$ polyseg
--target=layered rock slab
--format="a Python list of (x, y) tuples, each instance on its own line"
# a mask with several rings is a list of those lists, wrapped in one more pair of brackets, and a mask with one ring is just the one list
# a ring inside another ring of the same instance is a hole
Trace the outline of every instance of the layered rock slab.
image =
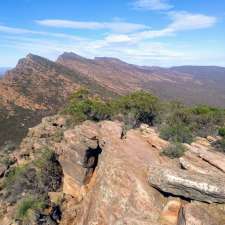
[(225, 178), (220, 176), (213, 175), (209, 175), (197, 173), (191, 171), (187, 171), (179, 169), (176, 170), (165, 167), (154, 166), (150, 168), (149, 181), (150, 185), (162, 191), (163, 192), (172, 194), (178, 196), (182, 196), (189, 199), (192, 199), (204, 202), (213, 203), (213, 202), (220, 203), (225, 203)]

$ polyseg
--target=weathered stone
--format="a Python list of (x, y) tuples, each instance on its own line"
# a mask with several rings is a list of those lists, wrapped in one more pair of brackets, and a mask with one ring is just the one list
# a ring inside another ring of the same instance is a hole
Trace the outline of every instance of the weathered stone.
[(214, 175), (210, 175), (200, 174), (194, 172), (178, 169), (176, 170), (164, 167), (155, 166), (150, 168), (149, 181), (150, 185), (164, 192), (174, 194), (172, 195), (181, 196), (187, 198), (210, 203), (214, 202), (223, 203), (225, 202), (225, 186), (224, 188), (225, 181), (224, 177)]
[(219, 209), (215, 207), (201, 204), (190, 203), (192, 204), (187, 204), (184, 206), (183, 207), (179, 214), (179, 220), (177, 224), (178, 225), (224, 225), (225, 223), (225, 218), (224, 211), (222, 211)]
[[(161, 163), (161, 159), (158, 151), (151, 151), (152, 148), (142, 136), (139, 131), (128, 131), (126, 139), (121, 139), (122, 125), (116, 122), (105, 121), (98, 124), (95, 128), (91, 125), (92, 129), (96, 129), (98, 142), (102, 149), (102, 153), (99, 156), (99, 161), (95, 171), (89, 183), (85, 185), (77, 186), (77, 178), (76, 171), (71, 172), (68, 180), (68, 169), (66, 167), (66, 163), (61, 165), (64, 169), (64, 191), (74, 196), (78, 193), (83, 199), (72, 198), (72, 199), (67, 198), (67, 203), (63, 205), (63, 212), (61, 224), (81, 225), (85, 224), (89, 225), (93, 224), (110, 225), (128, 224), (129, 225), (147, 225), (151, 224), (160, 225), (159, 219), (162, 208), (162, 203), (166, 200), (156, 190), (150, 187), (146, 181), (147, 171), (149, 163)], [(79, 149), (72, 149), (73, 144), (70, 143), (70, 149), (64, 149), (67, 148), (62, 142), (63, 154), (70, 151), (75, 151), (79, 155)], [(83, 131), (79, 133), (79, 140), (83, 142)], [(68, 191), (68, 181), (72, 180), (70, 187), (70, 191)], [(73, 158), (69, 157), (67, 161), (72, 163)], [(79, 131), (84, 130), (80, 125)], [(85, 125), (86, 130), (91, 128)], [(77, 143), (73, 143), (77, 146)], [(81, 163), (79, 166), (82, 167)]]
[(187, 151), (184, 156), (179, 159), (182, 168), (183, 168), (190, 171), (197, 172), (195, 173), (209, 174), (213, 175), (214, 174), (218, 175), (219, 174), (222, 176), (224, 176), (224, 173), (218, 169), (202, 159), (197, 155), (192, 153), (193, 152)]
[(63, 193), (61, 192), (49, 192), (48, 195), (51, 202), (57, 205), (60, 204), (63, 199)]
[[(60, 209), (62, 213), (62, 218), (59, 225), (91, 225), (95, 224), (102, 225), (175, 225), (177, 221), (177, 216), (182, 202), (177, 198), (172, 200), (167, 198), (154, 188), (149, 185), (147, 180), (149, 164), (157, 170), (151, 170), (150, 175), (163, 184), (162, 191), (169, 192), (190, 198), (202, 200), (210, 202), (217, 201), (223, 202), (225, 198), (223, 188), (224, 181), (221, 175), (223, 172), (211, 165), (200, 157), (201, 148), (209, 149), (209, 147), (196, 143), (196, 147), (189, 145), (192, 150), (185, 154), (181, 161), (169, 159), (160, 155), (160, 150), (168, 145), (169, 143), (161, 139), (155, 129), (143, 124), (140, 129), (129, 130), (126, 135), (126, 139), (121, 139), (122, 129), (122, 124), (118, 122), (104, 121), (97, 123), (87, 121), (78, 126), (66, 128), (66, 121), (57, 117), (50, 117), (43, 120), (41, 124), (31, 129), (26, 139), (24, 139), (20, 147), (21, 149), (17, 162), (19, 165), (23, 162), (27, 163), (30, 160), (35, 159), (35, 153), (41, 149), (48, 147), (55, 151), (58, 156), (58, 161), (63, 170), (62, 185), (57, 191), (48, 193), (50, 201), (56, 204), (60, 202)], [(63, 132), (62, 139), (58, 143), (53, 137), (59, 132)], [(166, 183), (168, 180), (168, 174), (172, 179), (172, 183)], [(184, 167), (187, 171), (180, 169), (180, 163)], [(45, 214), (47, 219), (51, 214), (48, 212)], [(165, 167), (165, 173), (159, 173), (161, 168), (163, 171)], [(7, 218), (11, 218), (10, 217), (6, 211)], [(25, 157), (20, 157), (23, 153)], [(221, 176), (218, 181), (218, 175)]]
[(207, 140), (211, 143), (216, 142), (218, 139), (215, 137), (211, 136), (207, 136)]
[(151, 146), (152, 147), (158, 150), (162, 150), (162, 149), (167, 147), (169, 146), (169, 142), (164, 140), (160, 138), (158, 133), (157, 133), (155, 128), (149, 127), (148, 125), (144, 124), (142, 124), (140, 128), (140, 130), (143, 135), (147, 140), (147, 141)]
[(181, 201), (177, 199), (172, 199), (174, 200), (169, 200), (163, 210), (160, 217), (161, 221), (163, 225), (177, 225), (178, 219), (178, 215), (181, 208)]
[(225, 173), (225, 156), (223, 153), (217, 152), (210, 148), (196, 143), (192, 143), (191, 145), (185, 145), (190, 151), (196, 154), (201, 158), (209, 163), (219, 169)]

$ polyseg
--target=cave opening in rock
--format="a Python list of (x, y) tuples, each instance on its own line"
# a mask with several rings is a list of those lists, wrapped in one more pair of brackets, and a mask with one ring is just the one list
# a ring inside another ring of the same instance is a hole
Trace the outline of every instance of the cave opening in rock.
[(83, 164), (83, 167), (86, 168), (85, 176), (83, 182), (84, 184), (88, 184), (89, 183), (96, 168), (98, 164), (99, 158), (100, 153), (101, 155), (102, 150), (98, 143), (98, 145), (97, 148), (88, 148), (85, 153)]

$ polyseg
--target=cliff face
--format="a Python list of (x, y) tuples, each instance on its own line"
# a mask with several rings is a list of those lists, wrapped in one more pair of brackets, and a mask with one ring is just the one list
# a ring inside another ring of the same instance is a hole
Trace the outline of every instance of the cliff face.
[[(14, 163), (11, 167), (22, 167), (26, 165), (26, 179), (20, 177), (12, 181), (6, 190), (0, 191), (1, 207), (5, 213), (0, 216), (1, 225), (11, 224), (20, 201), (33, 193), (33, 184), (37, 190), (35, 196), (41, 193), (43, 187), (39, 185), (40, 179), (45, 183), (45, 193), (46, 197), (47, 211), (36, 210), (37, 217), (29, 217), (29, 224), (46, 224), (79, 225), (93, 224), (106, 225), (124, 224), (133, 225), (175, 225), (179, 224), (194, 225), (223, 225), (225, 221), (224, 213), (225, 193), (224, 187), (225, 175), (223, 169), (223, 164), (219, 164), (217, 160), (218, 156), (223, 162), (225, 158), (224, 154), (213, 152), (208, 139), (199, 139), (190, 145), (186, 145), (188, 150), (182, 158), (173, 160), (161, 155), (160, 151), (170, 143), (159, 138), (157, 131), (153, 128), (143, 125), (139, 128), (128, 132), (125, 138), (121, 139), (122, 133), (122, 126), (121, 122), (104, 121), (97, 123), (87, 121), (77, 126), (69, 125), (70, 117), (54, 116), (43, 119), (41, 124), (29, 130), (28, 136), (22, 142), (19, 149), (10, 156), (14, 158)], [(48, 158), (47, 168), (42, 158), (49, 149), (54, 152), (55, 158)], [(43, 171), (45, 175), (36, 179), (34, 175), (31, 183), (28, 178), (32, 170), (34, 174)], [(17, 182), (27, 182), (21, 189), (16, 188)], [(2, 174), (7, 177), (7, 168)], [(15, 192), (10, 191), (13, 186)], [(42, 160), (37, 158), (41, 156)]]

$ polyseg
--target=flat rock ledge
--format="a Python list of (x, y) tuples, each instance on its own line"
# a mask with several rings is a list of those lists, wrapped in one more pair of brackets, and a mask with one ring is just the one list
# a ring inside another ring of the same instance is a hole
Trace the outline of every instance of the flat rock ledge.
[(159, 190), (163, 192), (173, 194), (171, 195), (186, 197), (184, 198), (210, 203), (225, 203), (225, 181), (224, 177), (214, 175), (200, 174), (195, 172), (178, 169), (177, 170), (168, 168), (162, 167), (156, 165), (150, 168), (149, 173), (149, 184)]

